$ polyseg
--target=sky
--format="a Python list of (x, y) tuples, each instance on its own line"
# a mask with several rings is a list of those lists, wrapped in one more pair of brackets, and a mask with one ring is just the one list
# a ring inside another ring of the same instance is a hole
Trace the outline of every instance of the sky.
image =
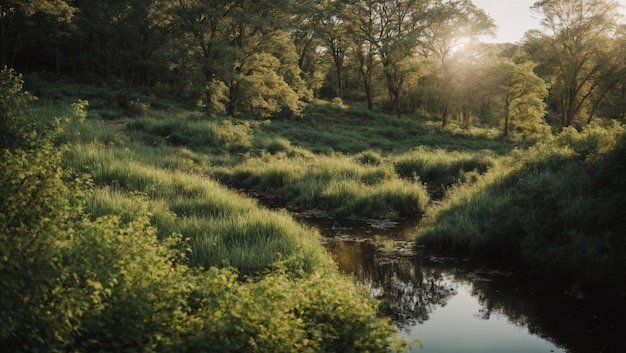
[[(486, 11), (495, 22), (498, 27), (495, 38), (488, 37), (482, 38), (483, 41), (496, 43), (503, 42), (517, 42), (521, 40), (525, 32), (530, 29), (540, 29), (539, 23), (540, 19), (540, 15), (531, 11), (530, 8), (537, 0), (471, 0), (476, 6)], [(626, 14), (626, 0), (619, 0), (622, 6), (621, 12)]]

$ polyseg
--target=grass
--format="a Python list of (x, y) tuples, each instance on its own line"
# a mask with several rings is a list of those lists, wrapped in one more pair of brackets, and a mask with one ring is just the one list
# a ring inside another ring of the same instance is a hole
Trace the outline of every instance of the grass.
[(459, 181), (463, 181), (468, 179), (470, 173), (481, 175), (484, 174), (497, 163), (494, 153), (488, 150), (484, 150), (476, 152), (462, 152), (456, 151), (448, 152), (440, 149), (434, 150), (430, 150), (424, 147), (421, 147), (400, 156), (395, 164), (395, 170), (402, 178), (413, 178), (418, 177), (426, 184), (449, 186)]
[[(452, 164), (441, 172), (441, 177), (456, 181), (474, 171), (479, 174), (492, 163), (488, 154), (478, 151), (496, 145), (499, 153), (511, 149), (513, 144), (450, 133), (415, 119), (400, 119), (388, 115), (336, 104), (311, 104), (301, 119), (262, 121), (207, 118), (193, 109), (139, 94), (78, 85), (46, 85), (36, 80), (34, 90), (43, 96), (38, 107), (49, 117), (67, 115), (66, 107), (75, 99), (90, 99), (86, 123), (73, 122), (66, 127), (59, 142), (72, 142), (66, 152), (65, 167), (76, 175), (89, 174), (93, 180), (95, 193), (88, 206), (93, 217), (113, 212), (129, 220), (137, 210), (132, 201), (137, 196), (149, 200), (152, 222), (156, 224), (161, 238), (177, 232), (189, 238), (194, 250), (191, 260), (200, 266), (229, 265), (247, 273), (262, 271), (281, 259), (291, 259), (308, 271), (325, 264), (317, 236), (289, 220), (285, 213), (269, 214), (253, 200), (226, 187), (270, 196), (291, 210), (318, 208), (332, 216), (343, 218), (351, 217), (397, 219), (419, 216), (425, 212), (430, 198), (421, 177), (411, 178), (399, 171), (400, 166), (421, 151)], [(250, 221), (264, 217), (278, 224), (279, 232), (271, 236), (260, 235), (255, 228), (271, 229), (270, 225)], [(448, 156), (444, 149), (464, 144), (464, 152)], [(424, 170), (410, 170), (411, 175), (429, 173)], [(235, 238), (242, 244), (232, 244)]]
[[(609, 278), (593, 280), (592, 272), (606, 270), (611, 263), (622, 261), (618, 255), (623, 246), (617, 231), (621, 225), (611, 206), (619, 203), (608, 187), (622, 187), (597, 176), (596, 169), (619, 175), (622, 170), (612, 171), (605, 159), (614, 152), (624, 128), (619, 124), (591, 127), (582, 132), (571, 129), (529, 147), (519, 143), (500, 140), (497, 130), (458, 127), (454, 121), (445, 130), (422, 116), (399, 118), (344, 105), (312, 103), (301, 118), (269, 121), (205, 118), (195, 110), (138, 96), (138, 102), (149, 102), (139, 114), (129, 114), (128, 108), (100, 103), (90, 107), (87, 123), (67, 127), (63, 140), (76, 142), (67, 153), (66, 167), (78, 174), (91, 173), (97, 193), (91, 205), (93, 214), (133, 212), (132, 200), (138, 192), (150, 201), (152, 217), (162, 236), (175, 231), (189, 238), (194, 247), (193, 263), (204, 266), (229, 264), (250, 273), (269, 268), (282, 259), (291, 259), (305, 270), (315, 267), (317, 251), (318, 236), (296, 224), (285, 213), (268, 211), (239, 191), (271, 200), (291, 210), (320, 209), (337, 218), (370, 218), (401, 219), (425, 215), (418, 241), (435, 247), (512, 260), (563, 277), (578, 277), (589, 283), (611, 283)], [(43, 106), (54, 114), (62, 114), (62, 104)], [(114, 110), (115, 120), (101, 119)], [(585, 269), (574, 262), (589, 264)], [(611, 165), (621, 165), (614, 158)]]
[(624, 275), (626, 240), (622, 235), (624, 227), (623, 206), (624, 179), (626, 171), (623, 160), (626, 143), (626, 127), (614, 124), (607, 127), (591, 126), (580, 132), (571, 129), (553, 139), (536, 145), (525, 151), (514, 151), (493, 170), (480, 177), (473, 185), (463, 185), (450, 192), (440, 206), (429, 211), (428, 221), (418, 236), (418, 242), (432, 247), (519, 263), (537, 275), (573, 283), (585, 290), (623, 295), (626, 291), (621, 280)]
[(137, 192), (150, 200), (150, 210), (154, 224), (158, 226), (160, 238), (172, 233), (180, 233), (190, 239), (193, 250), (190, 258), (192, 263), (199, 266), (226, 265), (238, 268), (243, 274), (262, 271), (278, 261), (293, 258), (307, 273), (329, 264), (317, 237), (301, 227), (285, 214), (273, 213), (258, 207), (256, 201), (229, 190), (206, 176), (149, 165), (135, 155), (116, 148), (103, 148), (100, 144), (76, 145), (66, 155), (66, 166), (80, 172), (90, 172), (97, 187), (91, 201), (87, 204), (89, 213), (95, 216), (112, 213), (130, 218), (140, 210), (132, 205)]
[(289, 202), (289, 207), (293, 209), (319, 208), (339, 217), (347, 217), (352, 215), (375, 218), (386, 217), (396, 219), (402, 216), (410, 216), (422, 213), (429, 198), (424, 186), (418, 182), (400, 179), (389, 163), (382, 163), (382, 157), (378, 157), (377, 163), (363, 163), (363, 154), (354, 158), (336, 155), (334, 156), (317, 156), (309, 158), (300, 158), (284, 159), (271, 157), (267, 158), (251, 159), (234, 168), (218, 171), (218, 178), (231, 185), (260, 192), (273, 194)]

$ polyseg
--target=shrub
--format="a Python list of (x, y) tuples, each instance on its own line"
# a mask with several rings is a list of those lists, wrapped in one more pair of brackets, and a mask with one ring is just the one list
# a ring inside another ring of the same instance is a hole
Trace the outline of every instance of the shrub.
[(26, 110), (29, 109), (29, 103), (36, 99), (28, 92), (23, 90), (24, 82), (21, 75), (14, 70), (10, 69), (5, 66), (0, 72), (0, 148), (16, 148), (20, 146), (27, 146), (34, 137), (28, 129), (26, 117)]

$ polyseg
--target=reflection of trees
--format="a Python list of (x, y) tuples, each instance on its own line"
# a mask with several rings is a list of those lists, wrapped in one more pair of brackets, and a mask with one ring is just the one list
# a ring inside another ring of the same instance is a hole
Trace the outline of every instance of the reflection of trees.
[(431, 313), (441, 306), (445, 306), (449, 299), (456, 294), (456, 285), (465, 284), (472, 288), (472, 295), (478, 299), (481, 306), (479, 316), (486, 320), (497, 314), (505, 315), (511, 323), (527, 328), (533, 334), (553, 342), (572, 353), (585, 352), (626, 352), (626, 342), (623, 338), (622, 318), (626, 302), (594, 298), (577, 299), (564, 293), (557, 283), (540, 283), (536, 278), (517, 276), (447, 259), (436, 263), (416, 257), (408, 258), (380, 258), (372, 244), (364, 241), (343, 241), (329, 242), (328, 247), (334, 252), (339, 266), (343, 271), (353, 274), (358, 282), (367, 287), (373, 295), (381, 300), (380, 313), (396, 321), (399, 328), (405, 330), (429, 319)]
[(380, 313), (396, 321), (399, 329), (407, 329), (429, 319), (430, 314), (439, 306), (444, 306), (447, 302), (456, 292), (444, 276), (439, 271), (426, 271), (407, 259), (401, 259), (397, 262), (393, 262), (379, 266), (373, 278), (378, 280), (375, 284), (384, 288), (377, 297), (381, 300)]
[(613, 299), (608, 301), (597, 298), (577, 299), (572, 296), (564, 294), (563, 288), (557, 283), (544, 283), (533, 277), (488, 270), (484, 267), (477, 269), (468, 264), (455, 264), (448, 263), (439, 266), (444, 274), (454, 272), (454, 283), (466, 283), (472, 287), (472, 296), (477, 298), (481, 306), (480, 315), (485, 321), (495, 314), (502, 314), (513, 324), (527, 328), (532, 334), (553, 342), (570, 353), (589, 352), (626, 352), (626, 342), (623, 338), (622, 317), (626, 304)]
[(376, 252), (375, 247), (366, 242), (348, 241), (338, 241), (331, 246), (334, 251), (338, 265), (343, 271), (354, 274), (356, 280), (369, 289), (381, 302), (379, 310), (381, 314), (391, 318), (395, 321), (400, 329), (405, 329), (428, 320), (431, 312), (438, 306), (443, 306), (456, 292), (444, 275), (438, 270), (422, 268), (415, 258), (402, 258), (384, 261), (375, 260)]

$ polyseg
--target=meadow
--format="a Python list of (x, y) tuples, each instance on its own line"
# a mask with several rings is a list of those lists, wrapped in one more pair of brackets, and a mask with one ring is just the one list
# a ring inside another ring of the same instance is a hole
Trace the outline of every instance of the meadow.
[[(398, 221), (423, 217), (420, 228), (415, 231), (416, 244), (432, 249), (468, 254), (484, 259), (508, 262), (549, 279), (558, 279), (589, 291), (618, 294), (623, 292), (618, 269), (624, 266), (622, 230), (623, 156), (624, 125), (617, 121), (602, 122), (577, 129), (571, 127), (549, 135), (503, 138), (497, 129), (466, 127), (453, 121), (445, 129), (425, 115), (400, 118), (336, 100), (311, 103), (299, 118), (266, 120), (239, 118), (205, 118), (201, 112), (172, 102), (140, 95), (124, 95), (129, 102), (119, 103), (119, 93), (108, 91), (97, 95), (100, 103), (90, 106), (87, 122), (68, 129), (65, 139), (79, 141), (67, 154), (66, 165), (72, 170), (90, 173), (98, 190), (90, 214), (123, 213), (133, 209), (122, 200), (127, 193), (141, 192), (152, 201), (154, 221), (162, 233), (179, 232), (190, 238), (195, 250), (193, 262), (204, 266), (229, 264), (246, 273), (267, 268), (279, 253), (288, 257), (298, 248), (305, 268), (311, 270), (323, 255), (315, 252), (316, 244), (297, 244), (304, 231), (290, 219), (289, 212), (315, 211), (319, 215), (336, 219)], [(242, 246), (223, 246), (225, 238), (232, 245), (231, 233), (242, 234), (242, 229), (255, 229), (241, 238)], [(268, 218), (263, 203), (285, 211), (270, 213), (279, 225), (261, 222)], [(224, 239), (206, 237), (208, 228), (211, 234), (224, 234)], [(60, 95), (72, 98), (71, 91)], [(252, 209), (259, 216), (249, 216)]]

